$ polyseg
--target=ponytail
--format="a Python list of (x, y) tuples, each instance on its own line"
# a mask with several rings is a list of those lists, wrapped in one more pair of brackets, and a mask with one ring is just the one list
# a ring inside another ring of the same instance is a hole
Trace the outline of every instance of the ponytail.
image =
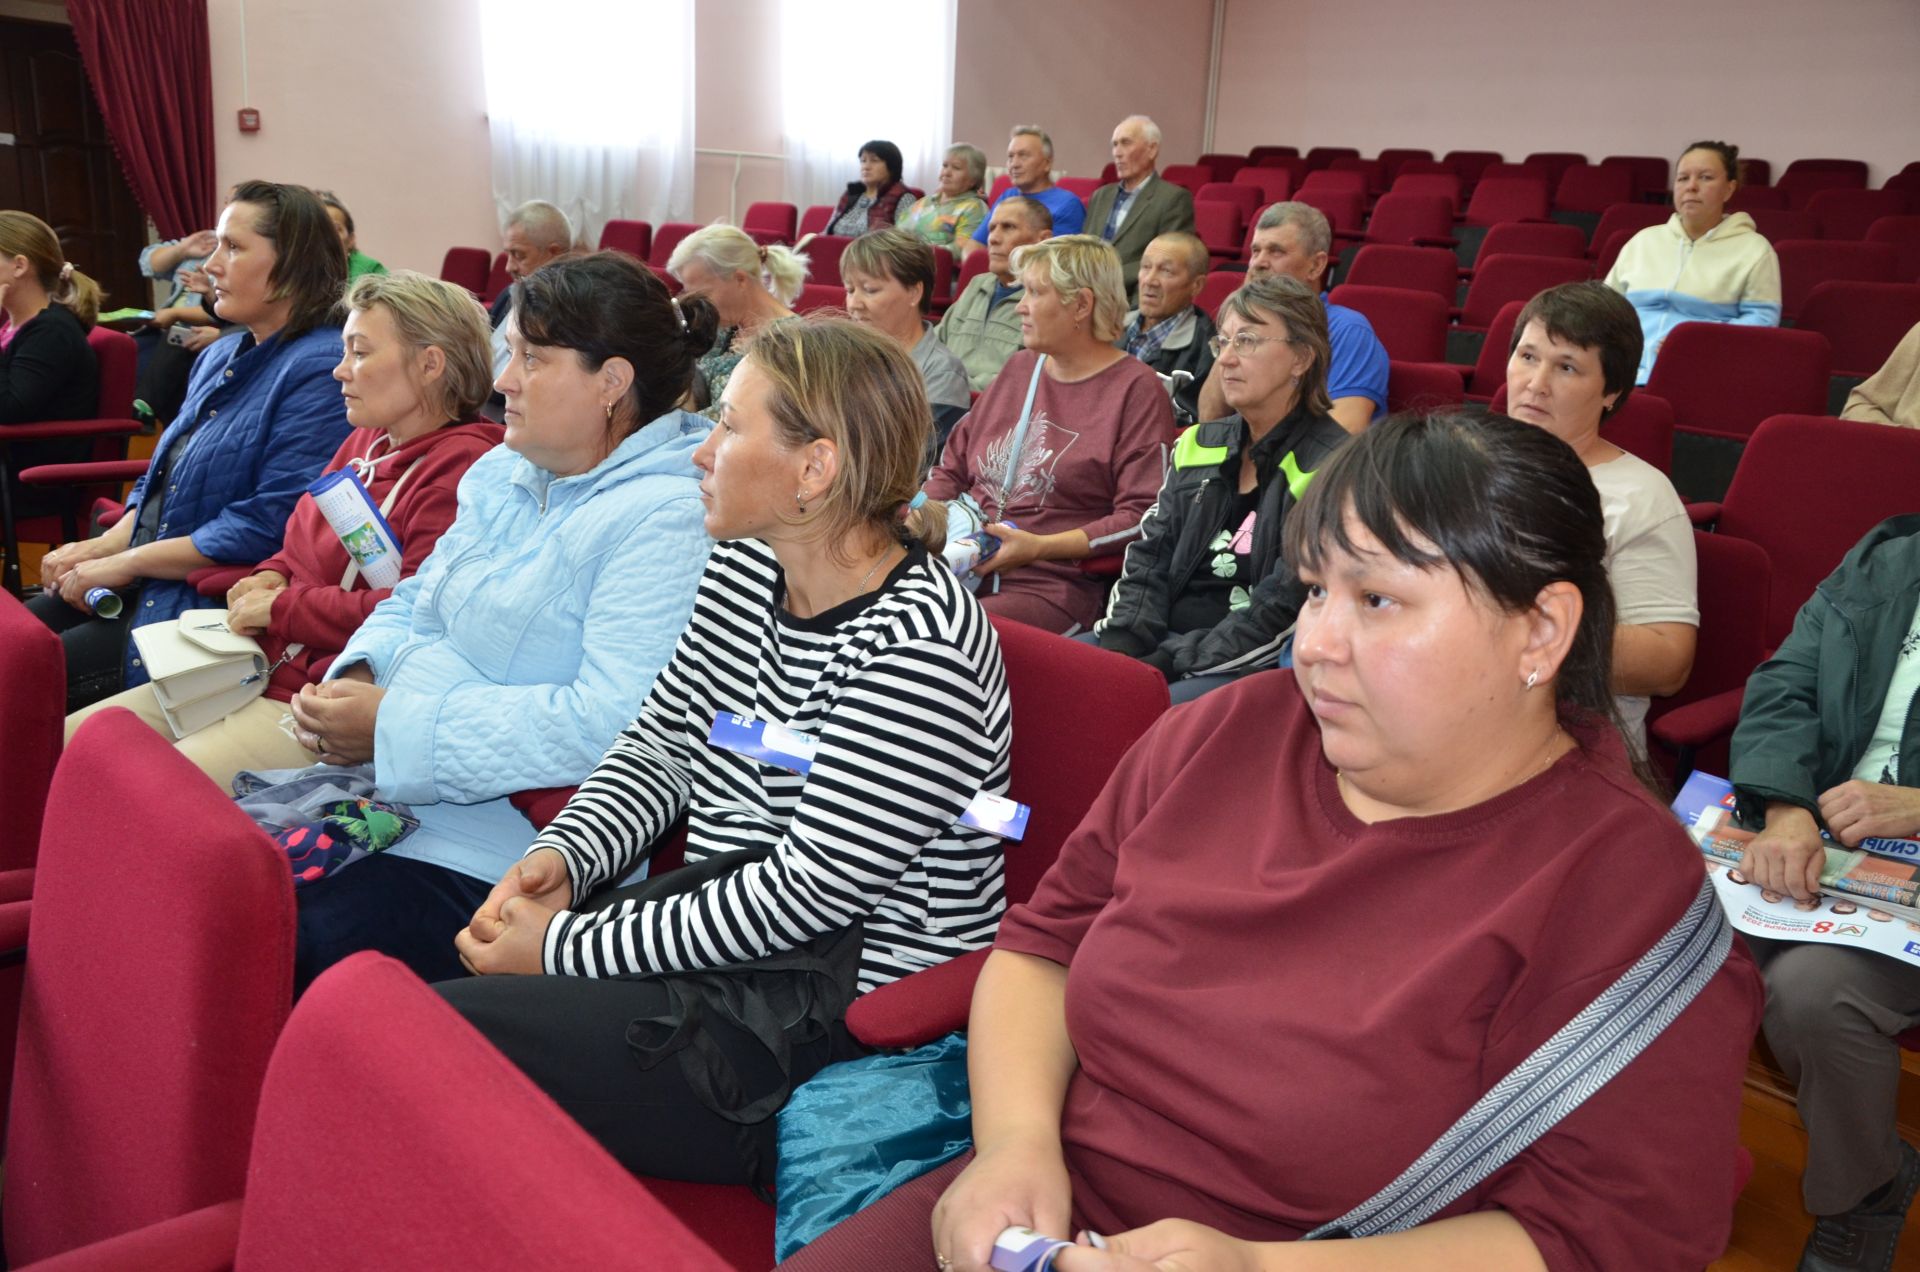
[(800, 294), (809, 272), (809, 261), (806, 256), (782, 245), (761, 246), (762, 276), (768, 291), (789, 307)]
[(49, 291), (49, 300), (71, 311), (86, 327), (91, 328), (96, 323), (104, 293), (97, 283), (87, 275), (76, 269), (68, 262), (61, 267), (59, 288)]

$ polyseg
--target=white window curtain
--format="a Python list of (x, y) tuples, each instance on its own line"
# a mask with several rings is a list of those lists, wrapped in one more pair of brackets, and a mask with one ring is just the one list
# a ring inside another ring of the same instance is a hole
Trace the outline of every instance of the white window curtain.
[(483, 60), (493, 157), (493, 188), (500, 218), (530, 199), (547, 199), (569, 214), (579, 242), (592, 248), (607, 220), (687, 220), (693, 205), (694, 0), (481, 0)]
[(852, 58), (865, 67), (892, 67), (904, 72), (866, 83), (863, 77), (792, 73), (783, 76), (782, 119), (789, 199), (803, 207), (835, 203), (857, 177), (859, 147), (868, 140), (890, 140), (902, 150), (904, 183), (931, 193), (937, 185), (939, 166), (952, 137), (956, 0), (780, 0), (781, 62), (788, 68), (846, 67)]

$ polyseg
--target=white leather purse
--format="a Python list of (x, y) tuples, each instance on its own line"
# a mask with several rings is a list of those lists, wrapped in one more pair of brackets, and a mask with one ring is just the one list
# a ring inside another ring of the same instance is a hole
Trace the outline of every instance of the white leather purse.
[(237, 710), (264, 693), (272, 669), (258, 641), (228, 629), (225, 609), (203, 609), (184, 612), (178, 619), (134, 628), (133, 637), (163, 713), (176, 738), (183, 738)]

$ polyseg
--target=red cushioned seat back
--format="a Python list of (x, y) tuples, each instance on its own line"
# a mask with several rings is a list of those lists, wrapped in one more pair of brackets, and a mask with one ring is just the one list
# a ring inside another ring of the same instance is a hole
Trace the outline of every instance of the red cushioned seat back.
[(667, 1211), (588, 1134), (419, 979), (394, 960), (362, 952), (323, 974), (304, 996), (272, 1058), (260, 1104), (235, 1268), (276, 1272), (339, 1269), (630, 1267), (719, 1272), (729, 1267)]
[(1759, 226), (1759, 212), (1784, 212), (1792, 209), (1787, 193), (1771, 186), (1743, 184), (1737, 187), (1725, 207), (1726, 213), (1744, 212), (1754, 216)]
[(1802, 331), (1689, 321), (1674, 328), (1663, 342), (1646, 387), (1672, 404), (1677, 430), (1741, 440), (1748, 438), (1763, 419), (1779, 413), (1820, 415), (1826, 405), (1831, 359), (1830, 348), (1824, 336)]
[(1469, 189), (1477, 185), (1485, 169), (1493, 164), (1503, 162), (1501, 153), (1489, 151), (1455, 150), (1443, 155), (1441, 161), (1460, 177), (1465, 187)]
[(778, 236), (779, 242), (792, 243), (797, 230), (798, 210), (794, 204), (782, 202), (756, 202), (749, 205), (742, 222), (742, 229), (750, 232), (755, 230), (768, 231)]
[(1243, 167), (1232, 179), (1233, 184), (1247, 186), (1257, 191), (1257, 204), (1263, 205), (1286, 200), (1294, 186), (1293, 174), (1282, 168), (1263, 167)]
[(1391, 413), (1439, 411), (1460, 406), (1464, 401), (1462, 381), (1455, 368), (1447, 364), (1390, 362), (1388, 389), (1388, 408)]
[(1896, 254), (1892, 245), (1878, 242), (1789, 240), (1773, 243), (1780, 267), (1782, 312), (1784, 320), (1795, 321), (1815, 286), (1827, 281), (1893, 282)]
[(599, 249), (623, 252), (643, 262), (648, 260), (652, 246), (653, 228), (649, 222), (636, 220), (609, 220), (603, 228), (598, 243)]
[(1489, 325), (1472, 373), (1468, 378), (1466, 391), (1469, 398), (1485, 401), (1504, 388), (1515, 324), (1526, 303), (1516, 299), (1500, 307)]
[(1742, 156), (1738, 163), (1738, 179), (1742, 186), (1770, 186), (1772, 178), (1772, 170), (1770, 161)]
[(1364, 198), (1368, 190), (1365, 173), (1349, 170), (1328, 168), (1310, 171), (1298, 187), (1299, 197), (1304, 198), (1310, 192), (1330, 191), (1354, 193)]
[[(1741, 686), (1768, 653), (1764, 624), (1771, 603), (1772, 565), (1765, 550), (1753, 542), (1730, 535), (1694, 532), (1699, 620), (1694, 661), (1685, 685), (1673, 696), (1652, 698), (1647, 720), (1649, 725), (1677, 708)], [(1697, 765), (1718, 759), (1717, 755), (1695, 757)]]
[(1378, 160), (1361, 158), (1357, 156), (1344, 156), (1333, 159), (1328, 166), (1328, 171), (1344, 171), (1358, 173), (1365, 181), (1364, 190), (1375, 195), (1385, 191), (1387, 183), (1385, 166)]
[(1286, 145), (1261, 145), (1251, 148), (1248, 157), (1250, 166), (1258, 166), (1266, 162), (1285, 159), (1292, 160), (1301, 158), (1297, 147)]
[(288, 861), (229, 797), (175, 751), (170, 742), (121, 709), (93, 716), (76, 734), (54, 774), (35, 879), (32, 924), (7, 1138), (4, 1219), (7, 1256), (15, 1265), (173, 1217), (241, 1194), (259, 1087), (291, 997), (294, 910)]
[(647, 262), (656, 268), (667, 269), (675, 248), (687, 237), (702, 227), (694, 223), (664, 222), (655, 229)]
[(1895, 250), (1894, 279), (1903, 282), (1920, 281), (1920, 215), (1883, 216), (1870, 225), (1865, 241), (1890, 244)]
[(1487, 330), (1501, 307), (1516, 301), (1526, 301), (1545, 289), (1564, 283), (1580, 281), (1590, 278), (1590, 266), (1584, 259), (1503, 254), (1488, 257), (1483, 253), (1477, 258), (1473, 277), (1463, 306), (1459, 326), (1472, 330)]
[(1304, 158), (1309, 171), (1317, 171), (1329, 168), (1335, 160), (1343, 158), (1358, 158), (1359, 152), (1356, 148), (1316, 146), (1309, 149)]
[(1395, 287), (1429, 292), (1450, 304), (1457, 288), (1457, 263), (1453, 253), (1443, 248), (1367, 243), (1356, 254), (1344, 277), (1344, 282), (1373, 287)]
[(1741, 456), (1722, 503), (1717, 531), (1760, 543), (1771, 559), (1773, 584), (1764, 635), (1769, 648), (1777, 647), (1790, 631), (1795, 614), (1865, 532), (1890, 516), (1920, 511), (1920, 492), (1913, 475), (1920, 470), (1920, 432), (1805, 413), (1771, 416), (1757, 427)]
[(1639, 201), (1650, 195), (1666, 190), (1674, 167), (1673, 162), (1661, 156), (1607, 156), (1601, 162), (1600, 167), (1622, 169), (1628, 172), (1631, 186), (1630, 200)]
[(1202, 185), (1194, 195), (1195, 205), (1210, 202), (1225, 202), (1238, 207), (1243, 221), (1254, 213), (1263, 201), (1259, 186), (1232, 181), (1214, 180)]
[(1880, 369), (1901, 339), (1920, 321), (1920, 283), (1886, 283), (1831, 281), (1817, 284), (1800, 308), (1796, 328), (1825, 334), (1833, 348), (1834, 375), (1865, 377)]
[(446, 251), (440, 276), (441, 280), (465, 288), (478, 297), (485, 292), (490, 265), (490, 256), (483, 249), (470, 247), (452, 247)]
[(803, 285), (792, 306), (796, 313), (806, 313), (822, 309), (845, 308), (846, 290), (842, 285), (808, 283)]
[[(1614, 235), (1624, 232), (1627, 238), (1642, 229), (1663, 223), (1671, 217), (1671, 209), (1659, 205), (1623, 202), (1610, 205), (1603, 210), (1590, 240), (1594, 256), (1599, 257)], [(1607, 266), (1611, 266), (1612, 258), (1607, 258)]]
[(1198, 190), (1200, 186), (1214, 179), (1212, 171), (1208, 166), (1197, 164), (1171, 164), (1161, 170), (1160, 176), (1169, 183), (1183, 187), (1191, 193)]
[(1218, 322), (1218, 311), (1221, 304), (1247, 280), (1247, 274), (1237, 271), (1216, 270), (1209, 273), (1200, 290), (1195, 297), (1194, 303), (1211, 318)]
[(1507, 222), (1494, 225), (1488, 229), (1480, 247), (1478, 259), (1484, 260), (1496, 255), (1505, 254), (1572, 259), (1585, 258), (1588, 239), (1581, 229), (1572, 225), (1547, 222)]
[(1585, 154), (1570, 152), (1535, 152), (1525, 156), (1524, 165), (1541, 171), (1547, 176), (1550, 188), (1557, 185), (1564, 173), (1576, 167), (1589, 165)]
[(1599, 213), (1612, 204), (1635, 198), (1633, 174), (1630, 168), (1617, 165), (1613, 167), (1581, 163), (1566, 167), (1560, 172), (1553, 197), (1554, 210), (1585, 213)]
[(1437, 362), (1445, 359), (1449, 306), (1446, 300), (1429, 291), (1344, 283), (1331, 291), (1329, 301), (1361, 313), (1366, 318), (1390, 359), (1408, 362)]
[(1904, 191), (1888, 189), (1875, 190), (1833, 189), (1816, 192), (1808, 202), (1806, 211), (1815, 217), (1820, 226), (1820, 238), (1828, 240), (1862, 240), (1873, 223), (1882, 216), (1904, 215), (1911, 210), (1911, 197)]
[(1407, 196), (1440, 197), (1448, 203), (1450, 219), (1458, 215), (1462, 205), (1462, 182), (1460, 177), (1452, 172), (1434, 173), (1404, 171), (1394, 181), (1388, 197)]
[[(1365, 201), (1365, 193), (1357, 189), (1342, 189), (1323, 184), (1318, 186), (1304, 186), (1296, 192), (1293, 199), (1317, 208), (1326, 216), (1334, 232), (1359, 232)], [(1315, 173), (1308, 181), (1326, 175), (1352, 178), (1356, 174), (1325, 174)]]
[(1237, 258), (1243, 237), (1244, 216), (1238, 205), (1231, 202), (1196, 202), (1194, 206), (1194, 232), (1206, 246), (1213, 260), (1231, 260)]
[[(802, 213), (798, 228), (799, 236), (824, 233), (833, 218), (834, 207), (829, 205), (815, 205), (809, 207)], [(996, 191), (1005, 187), (999, 183), (996, 183)], [(1007, 181), (1003, 176), (1001, 182)]]
[(1430, 150), (1411, 148), (1382, 148), (1377, 157), (1384, 170), (1389, 188), (1407, 164), (1416, 162), (1430, 164), (1435, 163), (1433, 154)]
[(846, 248), (852, 241), (851, 237), (821, 234), (809, 241), (800, 253), (807, 258), (807, 283), (840, 287), (843, 281), (840, 271), (840, 260)]
[(1868, 170), (1865, 161), (1836, 159), (1799, 159), (1790, 163), (1774, 185), (1788, 196), (1790, 206), (1802, 208), (1820, 191), (1830, 189), (1866, 189), (1868, 182)]
[(0, 590), (0, 722), (0, 810), (0, 871), (32, 868), (37, 858), (44, 805), (62, 743), (66, 690), (65, 656), (61, 640), (12, 596)]
[(1381, 196), (1374, 207), (1366, 227), (1366, 243), (1415, 245), (1417, 240), (1449, 240), (1452, 232), (1453, 204), (1445, 195), (1402, 193), (1394, 192)]
[(503, 251), (496, 254), (489, 269), (481, 297), (482, 303), (490, 308), (502, 292), (506, 291), (512, 284), (512, 279), (506, 268), (506, 255)]
[(1488, 177), (1477, 184), (1467, 207), (1465, 221), (1472, 225), (1492, 225), (1504, 221), (1545, 219), (1548, 213), (1548, 186), (1544, 179), (1533, 176)]
[(1249, 156), (1211, 152), (1201, 155), (1197, 161), (1201, 165), (1207, 167), (1212, 174), (1211, 180), (1218, 183), (1230, 183), (1239, 170), (1248, 166)]
[(1018, 622), (992, 619), (999, 638), (1013, 716), (1010, 796), (1032, 808), (1025, 838), (1006, 847), (1007, 898), (1010, 905), (1027, 899), (1126, 751), (1168, 707), (1168, 690), (1162, 674), (1135, 660), (1073, 641)]
[(1096, 178), (1067, 176), (1061, 178), (1054, 184), (1072, 194), (1084, 204), (1088, 201), (1096, 190), (1106, 183)]

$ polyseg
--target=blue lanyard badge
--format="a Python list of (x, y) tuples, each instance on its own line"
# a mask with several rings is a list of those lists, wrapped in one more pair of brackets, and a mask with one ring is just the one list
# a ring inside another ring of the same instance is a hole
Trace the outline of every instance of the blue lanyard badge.
[(817, 739), (780, 725), (730, 713), (717, 713), (708, 737), (709, 744), (774, 767), (782, 768), (803, 776), (809, 772), (818, 744)]
[[(710, 745), (770, 766), (784, 769), (803, 776), (809, 773), (819, 743), (816, 738), (781, 725), (758, 720), (747, 716), (723, 712), (716, 715), (707, 740)], [(1018, 840), (1024, 836), (1031, 808), (1005, 797), (983, 792), (975, 796), (958, 820), (960, 825), (992, 834), (1003, 839)]]

